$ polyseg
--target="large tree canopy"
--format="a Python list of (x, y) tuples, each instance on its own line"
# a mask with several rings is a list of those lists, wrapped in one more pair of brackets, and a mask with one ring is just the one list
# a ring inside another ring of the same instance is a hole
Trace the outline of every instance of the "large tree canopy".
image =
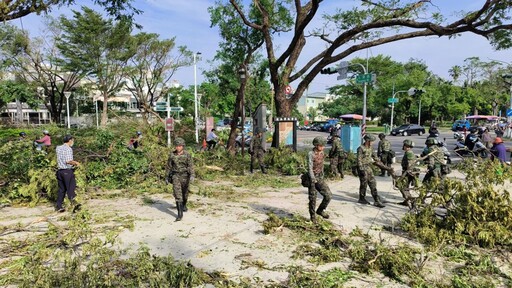
[[(277, 112), (278, 116), (290, 116), (293, 108), (312, 81), (326, 66), (341, 60), (357, 51), (384, 44), (413, 38), (434, 36), (439, 37), (453, 37), (463, 33), (472, 33), (486, 37), (497, 49), (506, 49), (512, 46), (512, 28), (510, 12), (512, 7), (512, 0), (482, 0), (479, 9), (456, 14), (461, 16), (457, 19), (448, 19), (440, 13), (434, 0), (399, 1), (395, 0), (361, 0), (359, 7), (343, 8), (337, 9), (333, 14), (319, 15), (319, 9), (324, 1), (320, 0), (301, 1), (281, 0), (274, 1), (262, 0), (251, 0), (261, 15), (256, 22), (251, 20), (249, 10), (244, 10), (238, 0), (228, 0), (235, 9), (245, 25), (262, 33), (265, 43), (266, 54), (269, 62), (270, 79), (274, 88)], [(311, 37), (324, 42), (324, 49), (317, 49), (317, 54), (307, 59), (299, 59), (308, 43), (314, 42)], [(287, 98), (284, 92), (286, 85), (296, 80), (300, 80), (293, 95)], [(288, 19), (291, 15), (295, 19), (292, 23), (275, 19)], [(314, 20), (320, 17), (324, 18), (324, 24)], [(279, 44), (274, 43), (279, 36)]]
[[(71, 5), (76, 3), (76, 0), (17, 0), (13, 1), (9, 0), (2, 0), (0, 3), (0, 21), (7, 21), (20, 18), (28, 15), (32, 13), (37, 13), (37, 14), (49, 12), (53, 9), (58, 7)], [(89, 2), (104, 7), (107, 13), (111, 16), (113, 16), (118, 19), (127, 17), (131, 19), (134, 14), (139, 14), (141, 11), (133, 7), (132, 4), (133, 0), (90, 0)]]

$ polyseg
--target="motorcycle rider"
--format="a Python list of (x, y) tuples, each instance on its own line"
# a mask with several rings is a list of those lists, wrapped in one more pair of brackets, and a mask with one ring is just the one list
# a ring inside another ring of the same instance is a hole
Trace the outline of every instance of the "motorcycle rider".
[(466, 138), (464, 144), (470, 151), (473, 151), (474, 148), (476, 143), (479, 139), (478, 132), (478, 128), (476, 127), (470, 127), (469, 131), (470, 133)]

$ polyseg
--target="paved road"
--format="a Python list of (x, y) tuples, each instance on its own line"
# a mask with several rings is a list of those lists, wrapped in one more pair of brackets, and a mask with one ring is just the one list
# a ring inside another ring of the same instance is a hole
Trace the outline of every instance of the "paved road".
[[(418, 155), (421, 153), (425, 146), (425, 140), (427, 139), (428, 133), (421, 136), (416, 135), (410, 136), (393, 136), (389, 135), (385, 137), (391, 142), (393, 151), (396, 152), (397, 161), (401, 161), (403, 154), (402, 148), (403, 140), (408, 139), (412, 140), (415, 144), (415, 148), (413, 148), (413, 152)], [(321, 136), (326, 138), (329, 134), (325, 132), (309, 131), (304, 131), (298, 130), (298, 148), (299, 150), (312, 148), (312, 141), (314, 137)], [(441, 131), (439, 139), (445, 142), (447, 147), (451, 154), (451, 158), (454, 163), (462, 159), (454, 153), (454, 151), (456, 140), (453, 136), (453, 132), (449, 131)], [(512, 146), (512, 141), (506, 141), (505, 144), (508, 148)], [(377, 149), (378, 138), (373, 148)], [(511, 155), (507, 155), (507, 161), (510, 156)], [(326, 147), (330, 148), (330, 144)], [(493, 137), (495, 136), (493, 132)], [(376, 138), (377, 134), (375, 134)]]

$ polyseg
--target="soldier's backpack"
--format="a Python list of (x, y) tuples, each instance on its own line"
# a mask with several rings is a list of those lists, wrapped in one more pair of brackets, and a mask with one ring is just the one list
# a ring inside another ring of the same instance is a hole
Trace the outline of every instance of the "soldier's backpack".
[(308, 173), (306, 172), (301, 175), (301, 185), (304, 187), (309, 187), (311, 182), (311, 180)]

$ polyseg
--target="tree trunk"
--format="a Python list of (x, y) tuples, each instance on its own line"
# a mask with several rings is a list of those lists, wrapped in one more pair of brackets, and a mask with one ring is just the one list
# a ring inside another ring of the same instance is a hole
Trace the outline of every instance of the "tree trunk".
[[(235, 147), (235, 142), (237, 135), (237, 128), (238, 118), (242, 116), (242, 99), (244, 95), (246, 85), (246, 81), (242, 81), (242, 82), (238, 91), (237, 96), (235, 102), (235, 109), (233, 115), (232, 121), (230, 125), (231, 128), (230, 133), (228, 140), (227, 149), (231, 154), (234, 154), (236, 150)], [(243, 131), (243, 127), (245, 123), (242, 123), (242, 129)], [(244, 143), (241, 144), (244, 145)]]
[[(292, 103), (291, 99), (287, 99), (285, 93), (282, 91), (279, 91), (275, 92), (275, 101), (276, 115), (279, 117), (291, 117), (292, 110)], [(281, 89), (279, 90), (285, 90), (283, 89), (285, 88)]]
[(23, 124), (23, 111), (22, 102), (18, 99), (16, 99), (16, 103), (17, 117), (16, 122), (19, 124)]
[(103, 93), (103, 109), (101, 119), (101, 127), (106, 127), (108, 119), (108, 113), (107, 115), (108, 109), (108, 97), (107, 93)]

